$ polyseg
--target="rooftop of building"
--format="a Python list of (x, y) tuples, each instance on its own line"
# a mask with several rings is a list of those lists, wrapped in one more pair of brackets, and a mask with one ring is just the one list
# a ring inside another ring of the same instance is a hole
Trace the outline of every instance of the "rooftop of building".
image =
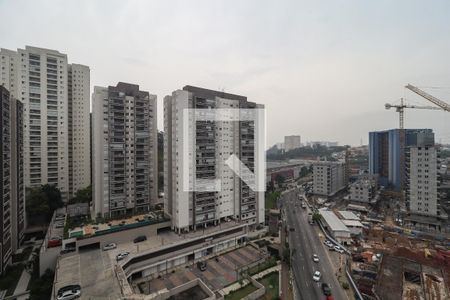
[(359, 221), (360, 219), (356, 214), (350, 211), (345, 211), (341, 210), (337, 212), (342, 216), (342, 219), (349, 220), (354, 220)]
[(126, 217), (118, 219), (105, 220), (105, 222), (101, 222), (89, 224), (84, 224), (80, 226), (76, 226), (68, 229), (68, 238), (78, 238), (76, 239), (91, 237), (129, 229), (164, 222), (170, 220), (164, 215), (163, 211), (154, 211), (149, 213), (131, 216)]
[(327, 223), (330, 228), (328, 228), (332, 231), (344, 231), (348, 232), (350, 231), (346, 225), (339, 219), (333, 211), (326, 209), (319, 209), (320, 213), (325, 222)]
[(362, 229), (363, 225), (360, 221), (356, 220), (342, 220), (343, 224), (348, 227), (361, 227)]

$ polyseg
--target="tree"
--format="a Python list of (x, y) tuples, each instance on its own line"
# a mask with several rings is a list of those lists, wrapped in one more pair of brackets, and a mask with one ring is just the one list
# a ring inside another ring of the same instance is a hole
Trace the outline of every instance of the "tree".
[(89, 185), (89, 186), (83, 189), (77, 191), (75, 197), (70, 200), (70, 204), (79, 203), (90, 203), (92, 200), (92, 185)]
[(49, 269), (47, 269), (43, 275), (39, 278), (35, 280), (31, 281), (30, 294), (29, 300), (39, 300), (50, 299), (53, 285), (54, 276), (54, 272)]
[(285, 180), (284, 176), (278, 174), (275, 179), (277, 183), (277, 184), (279, 187), (282, 186)]
[(315, 212), (312, 217), (313, 221), (317, 223), (319, 221), (320, 221), (321, 218), (321, 214), (317, 212)]
[(308, 168), (309, 167), (303, 166), (300, 171), (299, 176), (301, 178), (307, 176), (310, 172)]
[(51, 219), (53, 212), (64, 205), (59, 189), (52, 185), (45, 184), (41, 186), (27, 189), (26, 202), (26, 211), (28, 219), (31, 220), (30, 223), (41, 223), (46, 222)]

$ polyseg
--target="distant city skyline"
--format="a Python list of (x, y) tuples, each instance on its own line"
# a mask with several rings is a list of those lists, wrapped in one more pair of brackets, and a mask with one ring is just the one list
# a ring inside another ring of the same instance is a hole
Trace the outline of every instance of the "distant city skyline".
[[(431, 105), (425, 100), (403, 88), (408, 82), (421, 87), (431, 86), (443, 88), (425, 90), (450, 103), (450, 62), (447, 58), (450, 48), (450, 19), (448, 13), (450, 5), (449, 1), (435, 1), (426, 4), (419, 1), (407, 1), (362, 3), (357, 1), (336, 2), (264, 1), (231, 2), (227, 1), (199, 1), (195, 7), (186, 2), (108, 1), (42, 1), (31, 10), (27, 8), (30, 2), (20, 1), (0, 1), (0, 17), (4, 24), (15, 24), (0, 27), (1, 47), (13, 50), (28, 45), (60, 50), (74, 61), (91, 67), (91, 94), (94, 85), (105, 86), (112, 82), (122, 81), (139, 84), (144, 90), (152, 90), (158, 97), (158, 129), (163, 130), (162, 98), (177, 87), (189, 84), (231, 93), (247, 95), (249, 100), (264, 104), (267, 110), (267, 147), (280, 142), (285, 135), (300, 134), (303, 140), (329, 140), (352, 145), (367, 144), (369, 131), (398, 128), (398, 113), (384, 110), (384, 103), (396, 103), (400, 97), (406, 97), (412, 104)], [(406, 110), (405, 128), (432, 128), (436, 134), (436, 142), (450, 143), (450, 114), (438, 111)], [(20, 14), (20, 23), (15, 19)]]

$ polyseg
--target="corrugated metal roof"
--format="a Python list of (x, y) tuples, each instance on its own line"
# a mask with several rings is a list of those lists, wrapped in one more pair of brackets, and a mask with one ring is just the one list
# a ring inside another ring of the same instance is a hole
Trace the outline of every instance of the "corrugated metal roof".
[(333, 211), (327, 210), (319, 210), (322, 217), (328, 226), (331, 231), (343, 231), (350, 232), (350, 231), (346, 225), (337, 217)]
[(346, 226), (355, 227), (363, 227), (363, 225), (360, 221), (354, 220), (342, 220), (342, 221)]
[(357, 217), (353, 212), (349, 211), (338, 211), (339, 213), (343, 218), (343, 219), (348, 220), (355, 220), (359, 221), (361, 219)]

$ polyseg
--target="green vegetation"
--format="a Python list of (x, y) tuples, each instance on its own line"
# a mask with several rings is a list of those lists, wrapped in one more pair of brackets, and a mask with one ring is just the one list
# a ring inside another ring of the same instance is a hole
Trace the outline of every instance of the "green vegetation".
[(285, 181), (285, 177), (281, 175), (278, 174), (275, 179), (275, 180), (277, 183), (278, 187), (282, 187)]
[(225, 300), (239, 300), (245, 297), (251, 293), (257, 290), (258, 289), (251, 284), (248, 284), (248, 285), (233, 292), (225, 296)]
[(265, 208), (268, 209), (272, 209), (277, 207), (277, 205), (276, 200), (280, 197), (281, 193), (278, 191), (274, 192), (267, 192), (265, 198)]
[(275, 272), (265, 276), (258, 281), (265, 286), (266, 290), (266, 291), (265, 295), (259, 298), (259, 300), (272, 300), (279, 299), (279, 272)]
[(258, 273), (262, 271), (277, 265), (277, 261), (275, 257), (272, 257), (262, 263), (255, 266), (249, 269), (248, 268), (247, 274), (249, 275), (253, 275)]
[(440, 157), (442, 158), (446, 158), (450, 157), (450, 150), (441, 150), (439, 154)]
[(349, 284), (346, 282), (342, 282), (341, 284), (344, 289), (347, 290), (349, 289)]
[(298, 158), (308, 158), (320, 156), (322, 157), (326, 157), (330, 160), (332, 159), (331, 154), (335, 152), (340, 152), (346, 150), (349, 146), (343, 146), (329, 147), (317, 145), (313, 147), (303, 147), (289, 151), (285, 153), (281, 150), (271, 148), (271, 150), (267, 152), (267, 160), (284, 160)]
[(312, 216), (312, 220), (317, 223), (319, 220), (320, 222), (321, 216), (322, 215), (318, 212), (314, 212), (314, 214)]
[(15, 255), (12, 256), (12, 261), (13, 263), (20, 262), (27, 260), (32, 251), (32, 246), (29, 246), (24, 249), (22, 253)]
[(312, 174), (312, 167), (311, 169), (305, 166), (303, 166), (300, 171), (299, 173), (299, 177), (302, 178), (308, 176), (311, 172)]
[(27, 223), (33, 225), (39, 224), (46, 223), (50, 220), (55, 210), (63, 206), (63, 202), (62, 200), (61, 193), (57, 187), (53, 185), (46, 184), (39, 187), (31, 188), (27, 189), (26, 198), (26, 203)]
[(89, 186), (83, 189), (77, 191), (75, 197), (70, 200), (69, 203), (70, 204), (81, 203), (90, 203), (92, 200), (92, 185), (89, 185)]
[(18, 264), (16, 265), (8, 266), (6, 270), (0, 278), (0, 290), (7, 290), (6, 296), (12, 295), (13, 294), (18, 282), (24, 268), (24, 264)]
[(29, 300), (39, 300), (50, 299), (53, 285), (54, 276), (54, 272), (49, 269), (47, 269), (43, 275), (42, 277), (38, 278), (35, 280), (33, 280), (30, 286), (30, 295)]

